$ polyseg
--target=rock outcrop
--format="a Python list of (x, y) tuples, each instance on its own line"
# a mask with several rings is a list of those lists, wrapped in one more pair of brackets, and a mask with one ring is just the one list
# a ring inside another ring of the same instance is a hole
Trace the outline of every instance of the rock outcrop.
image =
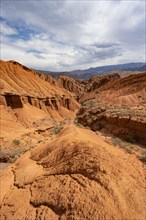
[[(90, 92), (85, 94), (81, 99), (82, 106), (77, 115), (77, 121), (85, 126), (89, 126), (93, 130), (95, 131), (103, 129), (122, 138), (127, 139), (134, 139), (135, 142), (140, 141), (146, 146), (146, 91), (146, 73), (141, 73), (137, 74), (131, 75), (124, 78), (111, 80), (104, 85)], [(126, 138), (130, 136), (132, 138)]]
[(85, 94), (82, 98), (83, 101), (91, 99), (96, 97), (97, 103), (100, 102), (105, 103), (109, 105), (127, 106), (129, 107), (133, 106), (133, 107), (137, 106), (138, 107), (142, 106), (146, 108), (146, 73), (138, 73), (140, 74), (135, 74), (119, 79), (111, 80), (105, 84), (98, 88), (90, 92)]
[(37, 73), (37, 74), (39, 77), (47, 82), (49, 82), (51, 84), (56, 85), (57, 83), (56, 84), (56, 79), (51, 76), (51, 75), (43, 73)]
[(59, 111), (62, 107), (70, 111), (75, 111), (79, 106), (76, 95), (68, 91), (53, 84), (50, 79), (51, 83), (47, 82), (39, 77), (34, 71), (14, 61), (5, 62), (1, 60), (1, 87), (0, 104), (6, 106), (10, 107), (13, 109), (19, 108), (23, 108), (23, 104), (28, 104), (34, 106), (47, 112), (51, 109), (58, 112), (60, 115)]
[(93, 77), (88, 80), (85, 80), (81, 81), (84, 86), (85, 84), (85, 88), (86, 92), (90, 92), (103, 86), (109, 82), (112, 81), (114, 81), (120, 78), (120, 75), (118, 73), (115, 73), (107, 75), (103, 76), (99, 76), (101, 77), (97, 76)]
[(133, 218), (145, 220), (145, 184), (143, 167), (141, 162), (137, 160), (134, 156), (124, 153), (121, 149), (115, 148), (105, 142), (98, 136), (89, 130), (78, 128), (74, 126), (65, 127), (56, 137), (56, 139), (45, 144), (41, 144), (30, 152), (28, 152), (22, 157), (1, 176), (1, 220), (8, 219), (14, 220), (23, 219), (47, 219), (56, 220), (71, 219), (87, 219), (91, 220), (96, 219), (125, 219), (132, 220)]
[(83, 83), (81, 83), (78, 81), (70, 77), (65, 76), (61, 75), (57, 78), (54, 78), (50, 75), (49, 75), (42, 73), (37, 73), (39, 77), (47, 82), (51, 83), (52, 84), (65, 89), (70, 92), (75, 93), (78, 97), (85, 93), (85, 87)]
[(85, 101), (85, 103), (80, 109), (77, 114), (77, 122), (85, 126), (90, 127), (93, 131), (97, 131), (102, 130), (107, 131), (127, 141), (135, 142), (139, 142), (145, 145), (146, 147), (146, 117), (145, 112), (144, 110), (136, 111), (128, 109), (125, 108), (125, 109), (114, 106), (114, 108), (107, 106), (97, 105), (96, 102), (91, 106), (87, 106)]
[(80, 96), (85, 92), (85, 88), (83, 84), (80, 83), (72, 78), (65, 76), (59, 76), (59, 78), (57, 80), (57, 84), (62, 87), (66, 89), (71, 92), (75, 93), (76, 95)]

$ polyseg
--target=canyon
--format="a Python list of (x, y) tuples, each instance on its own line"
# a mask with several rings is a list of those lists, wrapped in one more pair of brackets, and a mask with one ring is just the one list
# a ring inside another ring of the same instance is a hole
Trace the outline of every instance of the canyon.
[(101, 86), (96, 87), (89, 93), (85, 94), (82, 98), (82, 102), (83, 102), (82, 106), (77, 114), (78, 118), (77, 117), (78, 122), (85, 126), (89, 126), (94, 131), (103, 129), (108, 131), (122, 138), (126, 139), (131, 138), (131, 141), (139, 141), (146, 146), (146, 89), (146, 73), (138, 73), (140, 74), (131, 75), (127, 77), (123, 78), (118, 77), (117, 79), (111, 80)]
[(0, 150), (1, 206), (1, 220), (8, 219), (14, 220), (27, 219), (47, 219), (56, 219), (60, 220), (71, 219), (124, 219), (133, 220), (133, 216), (137, 219), (145, 220), (145, 184), (146, 142), (146, 72), (141, 72), (122, 77), (118, 72), (102, 76), (95, 76), (89, 79), (74, 79), (68, 76), (60, 75), (57, 79), (44, 73), (38, 72), (19, 63), (11, 60), (12, 61), (0, 61), (0, 89), (1, 87), (0, 100), (1, 143)]

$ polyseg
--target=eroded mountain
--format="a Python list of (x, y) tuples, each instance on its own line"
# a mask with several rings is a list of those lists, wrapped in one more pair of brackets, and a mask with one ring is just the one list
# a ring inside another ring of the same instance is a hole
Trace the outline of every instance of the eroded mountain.
[(0, 153), (1, 187), (1, 219), (4, 220), (8, 219), (15, 220), (25, 219), (40, 220), (56, 219), (60, 220), (71, 219), (115, 219), (124, 219), (133, 220), (133, 216), (137, 219), (145, 220), (145, 163), (146, 159), (145, 152), (146, 141), (145, 137), (146, 131), (146, 73), (133, 74), (127, 77), (121, 78), (119, 74), (115, 73), (101, 77), (97, 76), (87, 80), (79, 80), (64, 76), (54, 78), (43, 73), (39, 73), (15, 61), (1, 61), (1, 80), (0, 84), (1, 90), (0, 101), (1, 119), (1, 149)]

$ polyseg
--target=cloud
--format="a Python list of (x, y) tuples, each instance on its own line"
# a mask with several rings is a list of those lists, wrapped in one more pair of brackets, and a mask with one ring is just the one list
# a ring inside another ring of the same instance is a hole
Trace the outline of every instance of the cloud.
[(40, 1), (36, 0), (36, 1), (22, 1), (6, 1), (2, 0), (1, 4), (2, 8), (1, 13), (2, 18), (1, 23), (2, 37), (1, 46), (3, 51), (2, 54), (2, 59), (14, 59), (27, 65), (37, 68), (49, 69), (58, 71), (71, 70), (79, 68), (83, 69), (89, 67), (123, 62), (140, 61), (145, 61), (145, 6), (146, 2), (141, 0), (117, 1), (113, 0), (107, 1)]
[(0, 32), (1, 34), (8, 35), (16, 35), (17, 33), (17, 31), (6, 24), (6, 22), (2, 21), (1, 20)]

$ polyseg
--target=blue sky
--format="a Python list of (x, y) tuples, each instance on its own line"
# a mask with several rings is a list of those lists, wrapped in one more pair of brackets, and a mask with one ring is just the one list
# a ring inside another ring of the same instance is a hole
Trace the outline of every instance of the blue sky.
[(0, 19), (1, 27), (1, 59), (8, 60), (15, 60), (28, 66), (36, 69), (40, 69), (56, 71), (64, 71), (78, 69), (84, 69), (97, 66), (140, 61), (145, 62), (146, 45), (145, 38), (145, 28), (146, 12), (145, 10), (146, 4), (145, 0), (114, 0), (82, 1), (68, 0), (64, 1), (30, 0), (1, 0), (1, 15)]

